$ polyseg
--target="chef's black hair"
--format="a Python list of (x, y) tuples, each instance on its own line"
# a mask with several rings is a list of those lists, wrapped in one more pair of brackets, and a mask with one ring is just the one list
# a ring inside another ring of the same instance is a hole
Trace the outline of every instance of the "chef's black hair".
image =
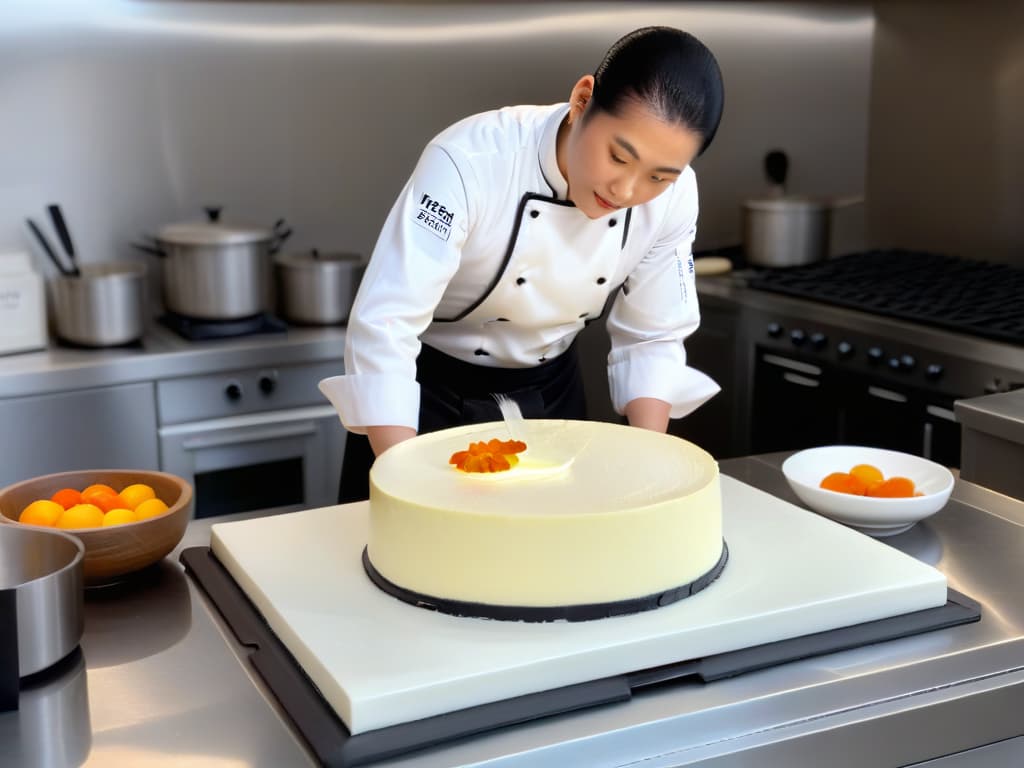
[(595, 84), (590, 106), (614, 115), (620, 114), (622, 107), (631, 100), (645, 104), (666, 122), (682, 124), (704, 139), (699, 155), (709, 146), (718, 128), (724, 104), (724, 88), (718, 63), (709, 49), (693, 35), (671, 27), (658, 26), (638, 29), (621, 38), (609, 50), (595, 72)]

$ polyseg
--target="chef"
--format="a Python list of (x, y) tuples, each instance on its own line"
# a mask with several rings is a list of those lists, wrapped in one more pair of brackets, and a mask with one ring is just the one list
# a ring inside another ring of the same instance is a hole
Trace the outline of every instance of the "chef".
[(579, 78), (567, 103), (544, 106), (513, 106), (469, 117), (443, 131), (429, 143), (385, 222), (352, 308), (346, 337), (345, 374), (319, 383), (348, 431), (339, 502), (366, 499), (371, 458), (418, 433), (501, 418), (493, 396), (501, 392), (516, 400), (525, 417), (585, 418), (583, 385), (573, 342), (580, 329), (602, 314), (608, 296), (615, 294), (606, 323), (611, 342), (607, 371), (614, 408), (634, 426), (665, 432), (670, 419), (686, 415), (719, 391), (715, 381), (687, 365), (683, 342), (699, 325), (691, 251), (698, 214), (697, 186), (690, 162), (710, 145), (722, 114), (723, 88), (719, 68), (711, 52), (694, 36), (671, 27), (652, 27), (635, 30), (614, 44), (594, 74)]

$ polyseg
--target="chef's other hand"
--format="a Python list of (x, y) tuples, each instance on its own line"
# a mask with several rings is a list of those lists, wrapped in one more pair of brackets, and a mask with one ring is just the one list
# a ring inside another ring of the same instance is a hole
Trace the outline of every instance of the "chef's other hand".
[(379, 456), (389, 448), (398, 443), (416, 436), (416, 431), (409, 427), (393, 425), (367, 427), (367, 435), (375, 456)]
[(658, 399), (641, 397), (630, 401), (625, 408), (625, 414), (630, 425), (663, 433), (667, 431), (670, 415), (671, 407), (669, 403)]

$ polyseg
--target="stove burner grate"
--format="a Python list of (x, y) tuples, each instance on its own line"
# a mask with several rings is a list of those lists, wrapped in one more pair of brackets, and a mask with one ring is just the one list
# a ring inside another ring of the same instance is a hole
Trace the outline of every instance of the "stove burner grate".
[(201, 320), (169, 312), (158, 318), (161, 323), (187, 340), (206, 340), (241, 336), (254, 334), (283, 333), (287, 331), (287, 326), (283, 321), (268, 313), (262, 313), (238, 319), (226, 320)]
[(854, 254), (799, 267), (758, 271), (747, 283), (753, 288), (855, 309), (1019, 345), (1024, 343), (1024, 270), (1016, 267), (934, 254), (893, 249)]

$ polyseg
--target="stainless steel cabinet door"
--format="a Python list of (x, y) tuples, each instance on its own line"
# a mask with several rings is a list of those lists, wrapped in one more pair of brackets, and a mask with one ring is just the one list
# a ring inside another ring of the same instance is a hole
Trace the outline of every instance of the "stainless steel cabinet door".
[(95, 468), (124, 468), (159, 469), (155, 396), (152, 383), (138, 383), (55, 394), (0, 400), (0, 486), (48, 473)]

